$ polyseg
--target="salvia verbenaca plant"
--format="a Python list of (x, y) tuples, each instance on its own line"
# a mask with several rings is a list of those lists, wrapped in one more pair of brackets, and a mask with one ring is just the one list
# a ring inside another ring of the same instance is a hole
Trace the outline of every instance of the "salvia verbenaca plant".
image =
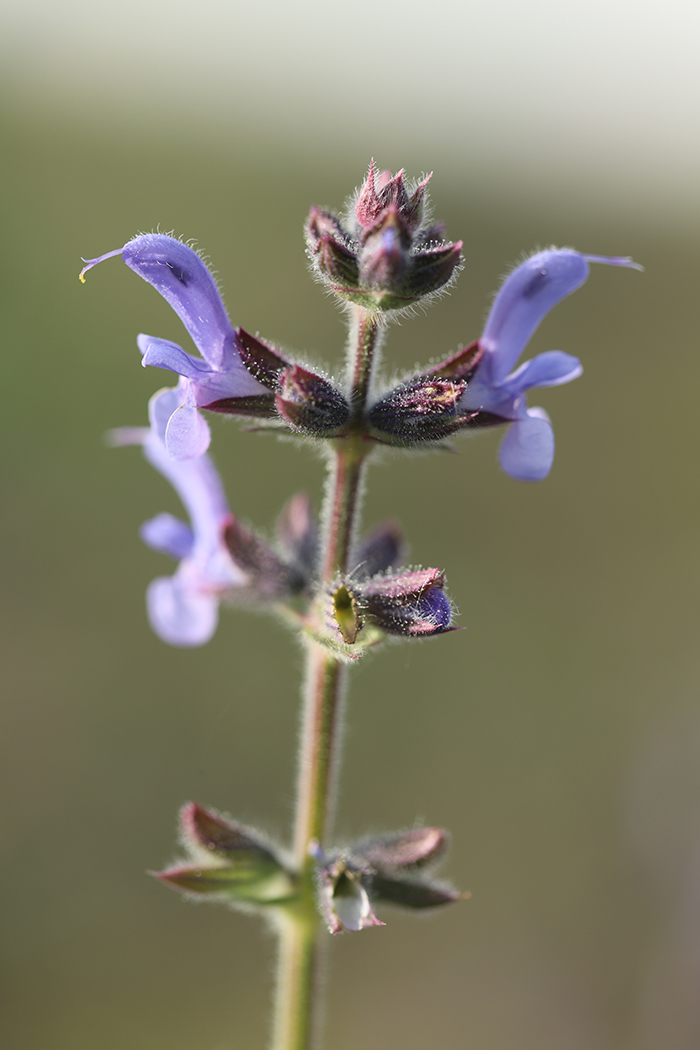
[[(299, 637), (307, 658), (294, 837), (291, 846), (279, 844), (260, 831), (190, 802), (180, 813), (182, 860), (156, 877), (192, 898), (209, 899), (266, 913), (280, 935), (280, 958), (272, 1045), (275, 1050), (308, 1050), (315, 1038), (322, 936), (382, 924), (385, 903), (418, 910), (439, 907), (467, 897), (433, 875), (447, 845), (447, 833), (438, 827), (414, 827), (343, 845), (333, 842), (332, 827), (348, 666), (388, 637), (427, 638), (456, 629), (442, 569), (405, 566), (402, 536), (392, 522), (363, 537), (358, 531), (364, 476), (375, 451), (383, 446), (409, 450), (448, 448), (461, 431), (501, 428), (500, 465), (509, 476), (522, 481), (539, 481), (549, 473), (554, 457), (553, 428), (544, 409), (527, 406), (527, 390), (569, 382), (582, 374), (579, 360), (556, 349), (517, 365), (529, 340), (548, 311), (587, 280), (590, 263), (635, 266), (628, 258), (608, 258), (550, 247), (519, 264), (502, 283), (479, 338), (391, 386), (378, 376), (380, 350), (388, 322), (448, 290), (459, 272), (462, 242), (447, 242), (443, 225), (427, 219), (427, 183), (376, 170), (374, 164), (343, 216), (313, 206), (305, 228), (311, 273), (343, 303), (350, 328), (344, 372), (334, 377), (231, 324), (212, 275), (201, 257), (188, 245), (162, 233), (139, 235), (118, 250), (88, 261), (81, 275), (104, 259), (117, 255), (169, 302), (185, 326), (200, 356), (158, 337), (138, 335), (142, 364), (176, 373), (178, 383), (152, 395), (147, 427), (114, 431), (114, 444), (140, 444), (148, 461), (171, 482), (186, 509), (189, 523), (164, 513), (143, 524), (142, 540), (178, 562), (174, 574), (155, 579), (147, 589), (147, 612), (154, 631), (169, 645), (203, 646), (216, 631), (221, 603), (266, 609), (284, 619)], [(322, 444), (330, 473), (319, 523), (306, 496), (294, 495), (281, 510), (273, 542), (246, 526), (231, 512), (219, 476), (207, 453), (211, 434), (205, 413), (222, 413)]]

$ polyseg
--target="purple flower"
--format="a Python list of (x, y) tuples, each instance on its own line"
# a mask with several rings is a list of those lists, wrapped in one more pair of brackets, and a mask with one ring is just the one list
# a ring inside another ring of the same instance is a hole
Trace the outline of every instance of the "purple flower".
[(141, 530), (142, 538), (150, 547), (180, 560), (174, 576), (154, 579), (147, 589), (147, 609), (151, 626), (161, 639), (172, 645), (187, 647), (203, 645), (212, 637), (217, 627), (219, 600), (248, 583), (248, 577), (233, 560), (224, 539), (224, 532), (232, 518), (218, 474), (208, 456), (182, 460), (171, 458), (165, 443), (166, 430), (178, 425), (182, 392), (180, 385), (176, 388), (162, 390), (153, 396), (149, 404), (150, 428), (126, 428), (113, 433), (114, 444), (141, 444), (147, 459), (174, 487), (188, 513), (191, 524), (187, 525), (169, 514), (161, 514), (145, 523)]
[(132, 239), (123, 248), (88, 261), (80, 276), (99, 262), (119, 254), (128, 266), (159, 291), (181, 318), (202, 358), (187, 354), (178, 344), (142, 334), (138, 336), (138, 346), (143, 356), (143, 364), (167, 369), (181, 376), (177, 397), (169, 399), (173, 409), (165, 427), (164, 442), (170, 457), (180, 460), (200, 456), (207, 450), (210, 440), (209, 426), (196, 409), (227, 399), (269, 396), (269, 391), (248, 372), (241, 360), (236, 334), (229, 320), (214, 278), (204, 262), (192, 248), (170, 236), (159, 234), (145, 234)]
[(525, 392), (536, 387), (560, 385), (576, 378), (582, 373), (582, 366), (575, 357), (558, 350), (543, 353), (512, 371), (530, 338), (551, 308), (582, 285), (588, 277), (590, 262), (640, 268), (629, 259), (584, 255), (569, 249), (550, 249), (535, 254), (520, 265), (508, 276), (497, 294), (479, 342), (484, 352), (460, 404), (462, 410), (481, 410), (513, 421), (501, 445), (499, 456), (502, 469), (517, 480), (539, 481), (550, 472), (554, 454), (554, 434), (547, 414), (542, 408), (527, 408)]

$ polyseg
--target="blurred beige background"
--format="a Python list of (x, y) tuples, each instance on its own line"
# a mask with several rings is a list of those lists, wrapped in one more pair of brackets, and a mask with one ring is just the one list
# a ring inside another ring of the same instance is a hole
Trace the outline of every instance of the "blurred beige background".
[[(146, 584), (168, 566), (137, 539), (140, 522), (178, 502), (134, 450), (108, 450), (101, 439), (108, 427), (141, 423), (161, 376), (141, 369), (134, 339), (139, 330), (182, 341), (180, 322), (153, 290), (114, 260), (78, 284), (79, 263), (155, 226), (197, 239), (217, 270), (233, 322), (335, 364), (344, 340), (341, 316), (307, 275), (300, 228), (310, 203), (339, 206), (363, 177), (369, 158), (416, 175), (433, 169), (434, 211), (465, 244), (465, 268), (450, 298), (390, 332), (386, 368), (405, 368), (476, 337), (501, 274), (525, 251), (552, 243), (639, 259), (645, 274), (595, 268), (588, 283), (544, 322), (527, 354), (558, 347), (582, 358), (586, 374), (573, 385), (534, 398), (552, 412), (558, 445), (552, 476), (528, 487), (499, 474), (495, 433), (460, 445), (459, 454), (388, 460), (371, 472), (365, 522), (400, 518), (417, 562), (444, 566), (466, 630), (422, 644), (393, 646), (360, 666), (352, 682), (338, 827), (340, 836), (428, 821), (451, 827), (455, 842), (445, 873), (474, 894), (469, 903), (423, 920), (384, 910), (389, 926), (333, 941), (326, 1047), (460, 1050), (696, 1050), (700, 1037), (700, 748), (697, 439), (699, 245), (697, 9), (689, 4), (533, 4), (381, 3), (234, 6), (155, 2), (55, 6), (36, 0), (0, 13), (2, 438), (2, 705), (0, 709), (2, 1042), (13, 1050), (255, 1050), (265, 1045), (273, 946), (254, 918), (184, 903), (143, 874), (173, 857), (176, 809), (192, 798), (285, 835), (291, 815), (300, 654), (276, 623), (228, 611), (212, 644), (194, 653), (169, 649), (148, 631), (142, 602)], [(293, 490), (319, 495), (321, 466), (308, 452), (214, 419), (214, 451), (235, 512), (265, 528)]]

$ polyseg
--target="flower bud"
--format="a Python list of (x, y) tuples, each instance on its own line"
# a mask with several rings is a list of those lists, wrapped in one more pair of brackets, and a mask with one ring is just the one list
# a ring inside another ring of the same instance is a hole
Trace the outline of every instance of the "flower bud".
[(358, 607), (365, 618), (386, 633), (408, 636), (428, 636), (450, 630), (452, 612), (450, 603), (443, 590), (445, 581), (444, 573), (436, 569), (408, 570), (398, 574), (375, 577), (362, 583), (357, 601)]
[(412, 240), (410, 231), (401, 216), (396, 205), (392, 204), (384, 212), (374, 226), (365, 232), (359, 259), (360, 265), (360, 285), (365, 288), (382, 291), (401, 287), (407, 267)]
[(465, 417), (474, 414), (460, 412), (460, 400), (467, 386), (466, 382), (459, 380), (420, 377), (396, 388), (372, 406), (368, 414), (369, 423), (379, 439), (394, 445), (409, 446), (443, 440), (463, 426)]
[(336, 295), (374, 312), (401, 311), (447, 287), (457, 272), (462, 243), (444, 243), (442, 224), (422, 225), (426, 201), (426, 189), (430, 176), (419, 183), (407, 187), (402, 170), (392, 177), (389, 172), (377, 172), (372, 161), (367, 178), (345, 223), (327, 210), (312, 208), (306, 227), (308, 251), (312, 266), (317, 275)]
[(356, 658), (364, 649), (377, 643), (386, 634), (410, 637), (425, 637), (451, 630), (452, 609), (449, 600), (444, 593), (444, 574), (438, 569), (411, 570), (364, 579), (347, 579), (340, 582), (329, 595), (330, 603), (330, 614), (327, 622), (330, 633), (328, 644), (333, 645), (333, 632), (336, 636), (336, 645), (347, 658)]
[(308, 253), (313, 266), (322, 278), (326, 280), (332, 288), (344, 289), (356, 287), (358, 282), (358, 264), (355, 248), (337, 218), (329, 212), (316, 207), (312, 207), (307, 221), (306, 230)]
[(335, 386), (327, 380), (297, 365), (293, 365), (285, 369), (279, 377), (279, 391), (276, 396), (276, 406), (279, 413), (294, 430), (316, 437), (325, 437), (337, 434), (347, 422), (350, 415), (350, 408), (345, 398)]
[(418, 375), (406, 380), (376, 402), (368, 411), (367, 418), (374, 440), (404, 448), (443, 441), (461, 429), (483, 427), (507, 423), (507, 419), (495, 413), (465, 406), (469, 383), (483, 358), (484, 350), (480, 343), (476, 341)]
[(414, 233), (419, 229), (423, 216), (427, 185), (433, 174), (429, 175), (409, 192), (404, 184), (404, 173), (403, 168), (393, 176), (387, 171), (377, 173), (372, 159), (367, 178), (357, 198), (355, 205), (355, 213), (359, 224), (364, 230), (373, 228), (384, 212), (392, 206), (401, 217), (408, 231)]

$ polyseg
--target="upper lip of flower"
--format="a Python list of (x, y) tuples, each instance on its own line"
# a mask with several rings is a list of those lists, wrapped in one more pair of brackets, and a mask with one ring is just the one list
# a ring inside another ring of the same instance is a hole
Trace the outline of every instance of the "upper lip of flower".
[(554, 437), (548, 415), (541, 409), (527, 409), (525, 394), (531, 388), (564, 384), (580, 376), (584, 370), (576, 357), (557, 350), (542, 353), (512, 370), (541, 321), (555, 305), (582, 285), (588, 277), (590, 262), (642, 268), (627, 258), (585, 255), (570, 249), (548, 249), (532, 256), (516, 268), (505, 280), (496, 296), (479, 342), (484, 352), (473, 377), (460, 402), (463, 410), (492, 412), (514, 422), (501, 447), (500, 457), (503, 470), (520, 480), (539, 480), (549, 474), (554, 454)]
[(120, 255), (125, 263), (159, 292), (173, 308), (184, 324), (201, 356), (197, 358), (187, 353), (176, 343), (145, 335), (138, 336), (138, 345), (143, 357), (143, 364), (164, 368), (183, 376), (184, 383), (180, 388), (181, 400), (174, 410), (184, 407), (190, 393), (189, 413), (181, 418), (176, 442), (170, 433), (165, 433), (165, 443), (171, 457), (182, 459), (202, 455), (210, 441), (207, 425), (196, 409), (225, 398), (267, 396), (268, 390), (250, 374), (241, 360), (236, 334), (229, 319), (216, 283), (204, 260), (188, 245), (165, 234), (145, 234), (132, 239), (123, 248), (89, 261), (81, 274), (109, 257)]

